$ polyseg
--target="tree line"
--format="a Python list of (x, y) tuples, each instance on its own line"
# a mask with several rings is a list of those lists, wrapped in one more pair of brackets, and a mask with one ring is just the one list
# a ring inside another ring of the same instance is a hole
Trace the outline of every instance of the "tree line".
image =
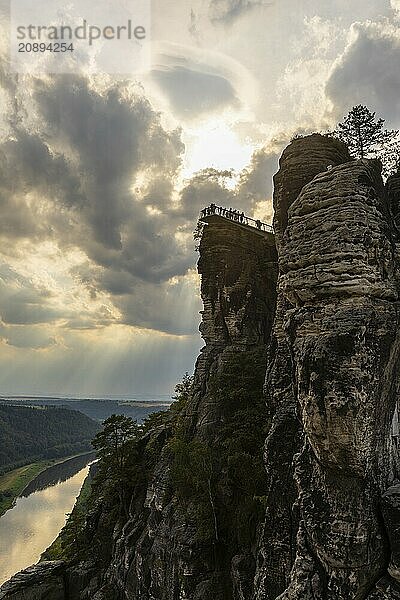
[(91, 450), (91, 440), (98, 430), (100, 425), (80, 412), (62, 408), (48, 407), (35, 407), (0, 405), (0, 472), (10, 470), (28, 463), (47, 458), (56, 458)]

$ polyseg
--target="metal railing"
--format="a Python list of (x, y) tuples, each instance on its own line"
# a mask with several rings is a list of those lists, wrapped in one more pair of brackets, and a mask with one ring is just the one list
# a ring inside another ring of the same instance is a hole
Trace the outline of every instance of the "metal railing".
[(207, 217), (216, 215), (237, 223), (242, 225), (246, 225), (254, 228), (258, 230), (270, 233), (274, 233), (273, 226), (270, 225), (259, 220), (254, 219), (235, 209), (228, 208), (217, 206), (214, 204), (211, 205), (203, 209), (200, 214), (200, 220), (207, 218)]

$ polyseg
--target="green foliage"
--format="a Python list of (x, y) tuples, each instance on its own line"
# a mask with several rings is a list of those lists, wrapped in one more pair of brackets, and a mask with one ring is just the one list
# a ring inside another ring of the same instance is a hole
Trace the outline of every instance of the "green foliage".
[[(113, 415), (103, 422), (103, 428), (95, 437), (92, 443), (97, 452), (98, 460), (89, 492), (83, 488), (77, 503), (66, 524), (56, 541), (45, 553), (44, 559), (54, 559), (63, 558), (69, 560), (85, 558), (89, 552), (94, 553), (99, 560), (106, 560), (111, 550), (112, 532), (119, 519), (126, 520), (129, 504), (136, 497), (141, 498), (146, 489), (146, 483), (154, 465), (160, 454), (164, 439), (159, 442), (156, 430), (172, 430), (180, 412), (186, 404), (189, 397), (193, 379), (186, 373), (181, 383), (176, 386), (174, 401), (169, 410), (150, 414), (141, 425), (124, 415)], [(101, 519), (98, 523), (97, 516), (101, 510)], [(94, 528), (90, 523), (94, 517)]]
[(97, 455), (101, 462), (100, 463), (102, 469), (114, 471), (121, 471), (126, 468), (127, 453), (126, 451), (128, 443), (136, 439), (139, 429), (137, 423), (130, 418), (123, 415), (114, 415), (104, 421), (103, 428), (95, 437), (92, 443), (97, 452)]
[(45, 458), (58, 458), (83, 452), (91, 449), (90, 441), (99, 428), (99, 424), (79, 412), (62, 408), (48, 407), (34, 408), (23, 406), (16, 406), (0, 405), (0, 470), (6, 471)]
[(172, 473), (176, 493), (182, 505), (191, 502), (193, 513), (197, 526), (197, 537), (202, 540), (219, 540), (218, 522), (216, 514), (215, 499), (215, 489), (218, 470), (217, 462), (212, 449), (209, 445), (198, 440), (186, 441), (178, 434), (171, 441), (169, 447), (174, 456), (174, 461)]
[(221, 421), (212, 440), (192, 439), (183, 426), (177, 429), (168, 446), (173, 455), (172, 475), (175, 492), (181, 504), (186, 505), (188, 513), (195, 521), (198, 541), (228, 546), (235, 548), (250, 544), (254, 540), (256, 528), (263, 514), (263, 508), (258, 498), (266, 493), (266, 480), (262, 456), (268, 421), (262, 391), (265, 372), (265, 352), (260, 350), (234, 354), (220, 373), (213, 376), (209, 383), (208, 399), (221, 407)]
[[(146, 485), (161, 452), (169, 454), (172, 460), (170, 497), (175, 499), (176, 509), (186, 514), (187, 521), (196, 526), (196, 541), (212, 545), (216, 562), (222, 556), (231, 556), (243, 547), (247, 548), (254, 542), (256, 529), (263, 515), (262, 499), (267, 494), (262, 455), (268, 421), (262, 392), (265, 370), (265, 353), (263, 349), (233, 354), (224, 364), (222, 370), (209, 379), (208, 400), (220, 410), (218, 422), (207, 435), (192, 437), (192, 420), (187, 410), (193, 391), (193, 378), (186, 374), (175, 390), (174, 402), (168, 411), (151, 414), (140, 427), (128, 418), (114, 415), (105, 421), (103, 430), (97, 435), (93, 443), (98, 452), (99, 460), (90, 495), (82, 511), (74, 510), (63, 531), (53, 556), (71, 558), (82, 556), (89, 551), (100, 557), (109, 546), (113, 529), (120, 518), (126, 517), (129, 502), (136, 501), (142, 506)], [(101, 506), (101, 519), (92, 530), (90, 525), (91, 513), (96, 514), (97, 506)]]
[(399, 131), (389, 131), (384, 128), (385, 119), (376, 119), (376, 113), (370, 111), (366, 106), (358, 105), (351, 109), (351, 110), (341, 123), (339, 123), (336, 130), (333, 134), (338, 138), (346, 143), (352, 156), (359, 159), (371, 157), (371, 156), (384, 158), (385, 154), (386, 146), (398, 136)]
[(123, 415), (112, 415), (103, 423), (103, 428), (95, 437), (92, 444), (96, 450), (99, 461), (95, 484), (100, 487), (104, 483), (119, 495), (121, 507), (126, 511), (129, 498), (129, 491), (136, 480), (138, 474), (137, 470), (138, 456), (137, 441), (141, 430), (137, 423), (130, 418)]
[(193, 383), (193, 377), (187, 371), (183, 377), (182, 382), (178, 383), (175, 387), (175, 394), (173, 397), (174, 402), (172, 404), (170, 408), (173, 415), (179, 413), (186, 405), (191, 395)]
[(170, 424), (175, 425), (178, 419), (178, 417), (186, 405), (191, 393), (193, 382), (193, 377), (187, 371), (183, 377), (182, 381), (175, 386), (175, 394), (172, 398), (174, 401), (167, 411), (163, 411), (155, 412), (148, 416), (143, 422), (140, 429), (142, 437), (155, 429), (163, 425)]

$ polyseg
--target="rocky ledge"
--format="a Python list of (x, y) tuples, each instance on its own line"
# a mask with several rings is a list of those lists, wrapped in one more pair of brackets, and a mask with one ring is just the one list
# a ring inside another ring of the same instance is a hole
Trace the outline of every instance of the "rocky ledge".
[(1, 586), (0, 591), (0, 600), (65, 600), (65, 565), (63, 561), (48, 561), (33, 566), (15, 575), (6, 583)]

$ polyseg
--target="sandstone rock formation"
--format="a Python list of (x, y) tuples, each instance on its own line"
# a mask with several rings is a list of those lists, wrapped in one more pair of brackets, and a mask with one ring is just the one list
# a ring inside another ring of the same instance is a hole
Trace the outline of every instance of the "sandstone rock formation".
[[(259, 550), (256, 584), (256, 600), (273, 600), (286, 589), (296, 552), (296, 537), (298, 525), (297, 490), (294, 480), (293, 463), (294, 456), (299, 452), (303, 439), (303, 430), (297, 414), (297, 397), (294, 385), (296, 376), (295, 363), (290, 334), (287, 330), (287, 316), (293, 306), (278, 286), (277, 308), (272, 337), (269, 345), (265, 386), (266, 403), (272, 417), (272, 424), (265, 446), (265, 463), (269, 479), (269, 497), (263, 534)], [(280, 169), (274, 178), (274, 225), (278, 254), (281, 262), (285, 260), (285, 233), (288, 223), (288, 210), (298, 196), (305, 185), (321, 172), (327, 172), (327, 168), (350, 160), (347, 149), (341, 143), (319, 135), (313, 135), (303, 139), (295, 140), (284, 152), (280, 161)]]
[[(288, 586), (279, 598), (283, 600), (329, 599), (334, 600), (366, 598), (387, 566), (388, 545), (380, 507), (380, 498), (393, 478), (395, 452), (392, 443), (391, 429), (398, 382), (399, 357), (398, 272), (397, 238), (377, 161), (349, 161), (346, 151), (334, 140), (314, 136), (294, 142), (283, 156), (275, 190), (277, 244), (279, 257), (278, 306), (274, 330), (277, 340), (267, 373), (266, 387), (277, 407), (277, 417), (291, 405), (299, 418), (302, 446), (293, 461), (298, 492), (299, 528), (297, 534), (297, 551)], [(290, 549), (278, 547), (281, 534), (272, 536), (278, 550), (269, 554), (269, 563), (286, 561), (282, 576), (286, 575)], [(291, 158), (294, 154), (296, 168), (305, 173), (299, 185), (292, 190)], [(266, 462), (272, 478), (279, 481), (282, 476), (279, 465), (270, 460), (267, 450)], [(271, 585), (267, 573), (259, 598), (270, 598)], [(309, 182), (305, 182), (308, 165), (315, 165), (319, 175), (311, 168)], [(286, 533), (292, 524), (287, 506), (285, 525)], [(319, 166), (309, 152), (322, 159)], [(284, 364), (288, 376), (281, 378)], [(273, 535), (269, 530), (266, 541)]]
[[(229, 412), (229, 408), (221, 398), (209, 391), (209, 380), (217, 373), (222, 373), (232, 356), (259, 349), (263, 354), (270, 334), (275, 310), (275, 295), (277, 272), (276, 250), (273, 235), (262, 233), (215, 216), (205, 225), (200, 245), (199, 272), (202, 278), (201, 293), (204, 306), (200, 330), (205, 343), (196, 365), (192, 395), (182, 417), (186, 429), (192, 439), (205, 440), (210, 446), (217, 442), (220, 426)], [(178, 508), (175, 496), (171, 498), (170, 479), (170, 457), (160, 449), (160, 457), (147, 491), (143, 509), (132, 508), (133, 514), (117, 540), (113, 561), (105, 578), (118, 589), (124, 589), (128, 598), (146, 600), (167, 600), (184, 597), (202, 600), (209, 598), (233, 599), (232, 586), (238, 591), (234, 598), (249, 599), (254, 575), (254, 559), (246, 553), (236, 556), (231, 565), (225, 564), (228, 557), (223, 556), (216, 568), (213, 548), (195, 540), (196, 533), (194, 523)]]
[(194, 431), (199, 432), (219, 418), (226, 407), (220, 406), (212, 407), (213, 399), (207, 395), (207, 384), (214, 372), (221, 369), (231, 355), (266, 345), (269, 340), (275, 313), (276, 298), (277, 260), (274, 236), (233, 222), (216, 216), (210, 216), (202, 234), (198, 271), (201, 276), (201, 295), (204, 307), (200, 329), (205, 344), (197, 361), (195, 371), (193, 401), (189, 412), (195, 414)]

